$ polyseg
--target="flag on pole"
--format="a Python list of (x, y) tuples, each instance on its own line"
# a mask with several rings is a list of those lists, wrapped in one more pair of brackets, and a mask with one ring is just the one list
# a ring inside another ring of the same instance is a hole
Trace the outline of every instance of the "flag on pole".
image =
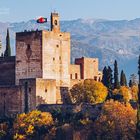
[(43, 23), (47, 22), (47, 18), (41, 17), (40, 16), (37, 20), (37, 23)]

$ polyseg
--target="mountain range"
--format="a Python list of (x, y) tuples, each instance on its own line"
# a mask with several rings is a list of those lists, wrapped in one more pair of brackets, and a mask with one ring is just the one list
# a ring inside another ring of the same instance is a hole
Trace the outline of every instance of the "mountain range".
[[(68, 32), (72, 33), (71, 34), (71, 60), (73, 64), (75, 58), (84, 56), (87, 57), (95, 57), (99, 58), (99, 64), (100, 70), (102, 70), (104, 66), (110, 65), (113, 69), (113, 66), (115, 59), (117, 60), (119, 69), (119, 72), (123, 69), (126, 74), (128, 78), (133, 73), (137, 74), (137, 66), (138, 56), (140, 53), (140, 18), (136, 18), (138, 19), (130, 20), (114, 20), (116, 21), (101, 19), (80, 19), (65, 21), (61, 21), (61, 31)], [(5, 43), (6, 31), (8, 27), (10, 30), (10, 37), (11, 41), (12, 55), (15, 55), (15, 32), (20, 32), (26, 30), (44, 30), (42, 29), (49, 30), (50, 28), (50, 22), (45, 23), (43, 24), (39, 24), (34, 20), (30, 20), (26, 22), (6, 23), (0, 22), (0, 35), (2, 39), (3, 50), (4, 52), (5, 47)]]

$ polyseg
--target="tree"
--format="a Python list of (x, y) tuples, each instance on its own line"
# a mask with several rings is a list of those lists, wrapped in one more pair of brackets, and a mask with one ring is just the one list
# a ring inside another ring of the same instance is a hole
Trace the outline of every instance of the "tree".
[(135, 74), (131, 74), (130, 77), (131, 82), (131, 86), (136, 85), (137, 85), (138, 81), (137, 83), (137, 76)]
[(127, 82), (125, 74), (122, 69), (120, 79), (120, 85), (123, 86), (127, 86)]
[(123, 104), (117, 101), (110, 100), (110, 101), (105, 102), (102, 108), (102, 110), (101, 115), (97, 119), (94, 124), (93, 135), (94, 135), (98, 138), (96, 139), (106, 140), (104, 139), (117, 140), (133, 140), (135, 139), (136, 125), (136, 110), (133, 109), (129, 103), (125, 104)]
[(117, 61), (115, 59), (114, 68), (114, 89), (119, 89), (120, 87), (120, 85), (118, 77), (118, 70)]
[(113, 78), (112, 71), (111, 67), (108, 67), (107, 74), (107, 87), (110, 89), (112, 89), (113, 85)]
[(38, 136), (43, 135), (47, 135), (45, 134), (50, 133), (53, 125), (53, 119), (51, 114), (47, 112), (33, 111), (29, 113), (28, 114), (24, 114), (24, 113), (19, 115), (15, 121), (14, 124), (14, 135), (15, 133), (14, 138), (16, 140), (21, 140), (28, 139), (32, 140), (32, 139), (34, 140), (36, 136), (36, 140)]
[(92, 80), (86, 80), (82, 83), (80, 83), (73, 86), (71, 90), (70, 90), (73, 102), (74, 103), (79, 103), (84, 102), (92, 104), (95, 104), (104, 102), (107, 96), (107, 94), (108, 92), (106, 87), (100, 82), (99, 82)]
[(139, 81), (138, 88), (139, 86), (138, 97), (138, 106), (137, 104), (138, 108), (137, 111), (138, 109), (137, 114), (137, 125), (136, 138), (138, 140), (140, 137), (140, 57), (139, 55), (138, 65), (138, 69)]
[(132, 87), (133, 86), (132, 81), (133, 80), (129, 80), (129, 87)]
[(132, 100), (134, 101), (138, 101), (138, 86), (136, 85), (134, 85), (130, 88), (131, 92)]
[(123, 96), (123, 100), (124, 102), (128, 102), (130, 99), (131, 98), (130, 93), (130, 89), (129, 88), (125, 86), (121, 86), (119, 90), (119, 94)]
[(6, 43), (6, 49), (4, 53), (5, 58), (6, 57), (11, 56), (11, 52), (10, 41), (9, 29), (7, 29)]
[(113, 81), (112, 83), (113, 78), (112, 75), (112, 71), (111, 67), (108, 66), (108, 68), (105, 66), (103, 70), (103, 75), (102, 82), (108, 89), (112, 89)]
[(103, 73), (102, 82), (107, 88), (107, 72), (108, 70), (106, 66), (105, 66), (103, 70)]

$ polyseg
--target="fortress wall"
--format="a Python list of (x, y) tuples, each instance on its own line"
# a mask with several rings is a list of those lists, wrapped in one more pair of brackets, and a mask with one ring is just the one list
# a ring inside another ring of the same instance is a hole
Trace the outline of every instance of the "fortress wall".
[(71, 63), (70, 68), (70, 79), (81, 79), (80, 69), (80, 65), (72, 65)]
[(0, 85), (15, 85), (15, 56), (10, 56), (12, 57), (0, 57)]
[(42, 31), (33, 31), (29, 32), (26, 32), (16, 33), (16, 83), (18, 86), (19, 82), (19, 79), (32, 78), (42, 78)]
[(22, 97), (21, 90), (19, 86), (18, 87), (16, 86), (0, 86), (0, 117), (6, 116), (8, 117), (12, 117), (17, 115), (15, 114), (19, 114), (23, 112), (22, 103), (22, 99), (23, 99)]

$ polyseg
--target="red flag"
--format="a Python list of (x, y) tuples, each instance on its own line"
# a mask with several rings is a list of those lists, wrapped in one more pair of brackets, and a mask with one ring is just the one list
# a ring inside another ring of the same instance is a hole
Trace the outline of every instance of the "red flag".
[(47, 18), (41, 17), (37, 19), (37, 23), (43, 23), (47, 22)]

